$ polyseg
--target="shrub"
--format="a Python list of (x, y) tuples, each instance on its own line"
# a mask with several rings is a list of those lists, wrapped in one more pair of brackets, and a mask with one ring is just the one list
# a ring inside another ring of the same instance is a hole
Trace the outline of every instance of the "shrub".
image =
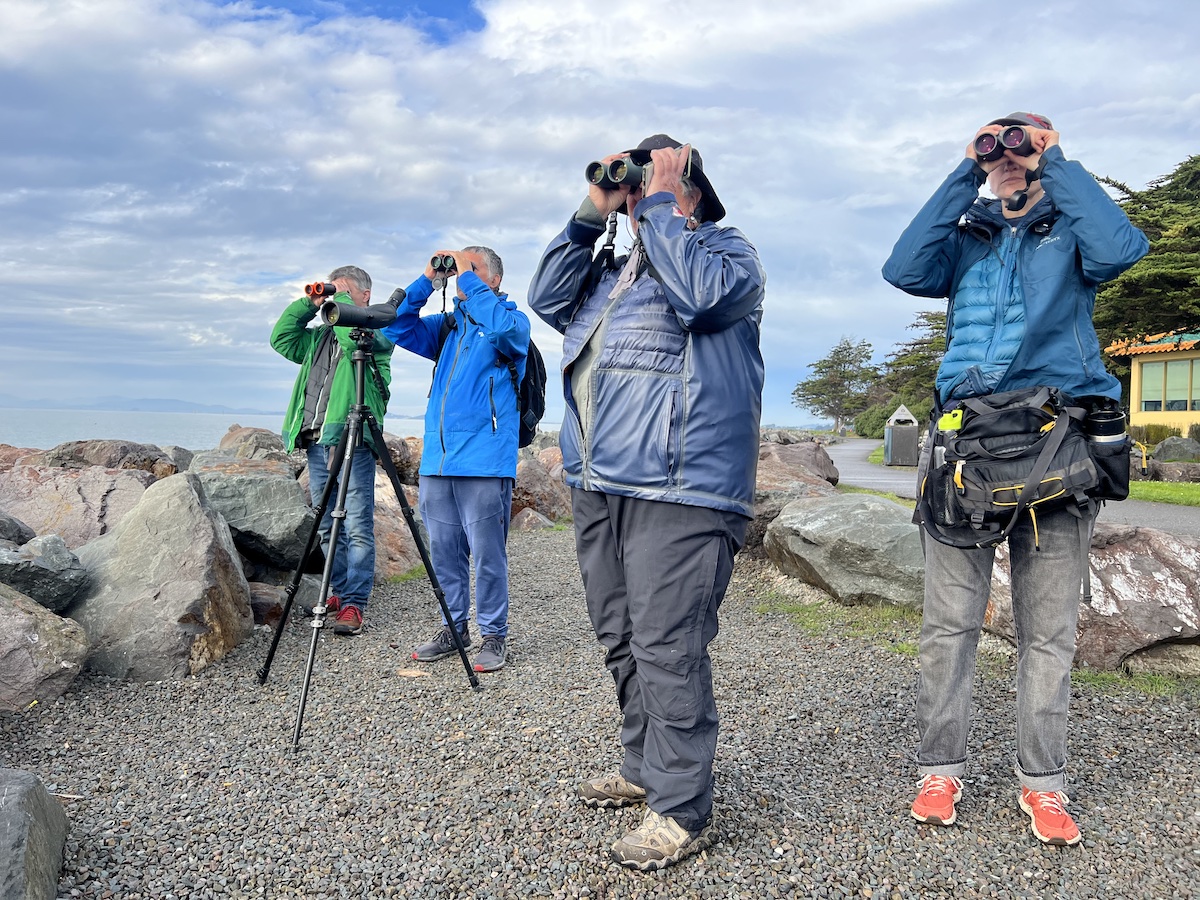
[(1194, 423), (1189, 426), (1188, 433), (1188, 438), (1195, 441), (1200, 442), (1200, 423)]
[(1156, 445), (1160, 442), (1168, 437), (1177, 437), (1181, 436), (1181, 432), (1179, 428), (1162, 424), (1153, 423), (1145, 426), (1146, 438), (1144, 442), (1148, 445)]

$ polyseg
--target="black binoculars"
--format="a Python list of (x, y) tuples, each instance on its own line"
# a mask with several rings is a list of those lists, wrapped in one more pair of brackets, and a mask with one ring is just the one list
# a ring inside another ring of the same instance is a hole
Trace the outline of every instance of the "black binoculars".
[(324, 296), (331, 297), (339, 291), (333, 283), (320, 282), (322, 283), (314, 283), (306, 285), (304, 289), (307, 296), (312, 297), (322, 297)]
[(597, 161), (590, 162), (585, 169), (585, 178), (591, 184), (596, 185), (605, 190), (613, 190), (622, 185), (638, 185), (643, 179), (643, 166), (639, 165), (628, 158), (619, 158), (607, 164)]
[(999, 135), (988, 133), (978, 135), (975, 140), (974, 147), (975, 152), (980, 161), (994, 161), (1000, 159), (1004, 154), (1006, 150), (1010, 150), (1015, 154), (1021, 156), (1029, 156), (1034, 152), (1029, 134), (1023, 126), (1013, 125), (1002, 130)]
[(456, 270), (456, 264), (454, 256), (449, 254), (443, 255), (436, 255), (431, 258), (430, 264), (432, 269), (437, 273), (446, 275), (453, 274)]

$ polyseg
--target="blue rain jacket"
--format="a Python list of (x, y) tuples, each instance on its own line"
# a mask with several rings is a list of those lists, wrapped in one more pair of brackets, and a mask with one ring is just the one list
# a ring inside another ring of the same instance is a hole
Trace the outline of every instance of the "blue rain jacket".
[[(473, 272), (465, 272), (456, 279), (467, 299), (455, 298), (454, 311), (423, 316), (419, 314), (433, 291), (433, 284), (423, 273), (410, 285), (393, 322), (380, 332), (392, 342), (436, 363), (425, 419), (420, 475), (515, 478), (518, 455), (519, 403), (504, 356), (516, 363), (518, 384), (523, 376), (530, 335), (530, 321), (505, 294), (497, 294)], [(456, 323), (439, 356), (437, 344), (442, 322), (449, 315)]]
[[(584, 291), (595, 244), (604, 228), (574, 219), (547, 247), (530, 286), (530, 308), (564, 336), (562, 368), (566, 409), (560, 437), (566, 483), (573, 487), (625, 496), (713, 508), (752, 517), (764, 367), (758, 344), (766, 279), (755, 249), (739, 231), (705, 222), (695, 231), (687, 229), (670, 193), (660, 192), (643, 199), (635, 210), (649, 267), (618, 300), (608, 299), (621, 270), (608, 271), (591, 291)], [(590, 370), (591, 428), (585, 434), (571, 386), (571, 370), (593, 334), (602, 329), (602, 340)]]
[(978, 198), (985, 175), (972, 159), (964, 159), (907, 226), (882, 269), (885, 280), (916, 297), (950, 297), (947, 333), (948, 348), (936, 378), (941, 400), (1043, 385), (1058, 387), (1073, 397), (1102, 396), (1120, 399), (1120, 383), (1105, 370), (1092, 318), (1097, 286), (1129, 268), (1148, 251), (1148, 240), (1079, 162), (1066, 160), (1058, 145), (1045, 151), (1041, 183), (1045, 194), (1022, 218), (1004, 219), (999, 200)]

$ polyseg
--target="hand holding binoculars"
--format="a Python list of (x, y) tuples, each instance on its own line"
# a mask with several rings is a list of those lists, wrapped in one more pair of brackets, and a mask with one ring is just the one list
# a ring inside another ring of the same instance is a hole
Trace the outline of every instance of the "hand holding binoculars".
[(1006, 150), (1010, 150), (1018, 156), (1030, 156), (1034, 151), (1029, 132), (1021, 125), (1013, 125), (1005, 128), (997, 134), (989, 133), (978, 134), (974, 142), (974, 151), (980, 162), (989, 162), (998, 160), (1003, 157)]

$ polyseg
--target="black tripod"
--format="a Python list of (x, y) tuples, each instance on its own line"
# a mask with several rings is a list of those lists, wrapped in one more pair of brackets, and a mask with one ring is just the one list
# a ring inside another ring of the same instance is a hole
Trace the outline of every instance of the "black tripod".
[[(349, 333), (357, 346), (352, 358), (355, 383), (355, 403), (350, 407), (345, 428), (331, 460), (328, 477), (301, 560), (286, 590), (286, 601), (266, 658), (257, 675), (260, 684), (264, 684), (302, 578), (304, 563), (316, 544), (321, 521), (325, 513), (334, 485), (339, 485), (333, 512), (331, 530), (318, 601), (313, 609), (312, 634), (293, 738), (293, 750), (298, 747), (320, 632), (324, 626), (337, 542), (345, 516), (345, 506), (353, 460), (353, 449), (362, 445), (364, 421), (369, 428), (376, 448), (385, 448), (383, 436), (378, 424), (365, 401), (365, 374), (374, 332), (368, 329), (356, 328)], [(390, 480), (446, 622), (450, 624), (453, 641), (473, 689), (480, 690), (479, 681), (469, 662), (463, 642), (445, 600), (445, 594), (437, 578), (413, 511), (406, 498), (399, 475), (388, 453), (382, 451), (378, 458)], [(344, 477), (338, 478), (344, 466)]]

